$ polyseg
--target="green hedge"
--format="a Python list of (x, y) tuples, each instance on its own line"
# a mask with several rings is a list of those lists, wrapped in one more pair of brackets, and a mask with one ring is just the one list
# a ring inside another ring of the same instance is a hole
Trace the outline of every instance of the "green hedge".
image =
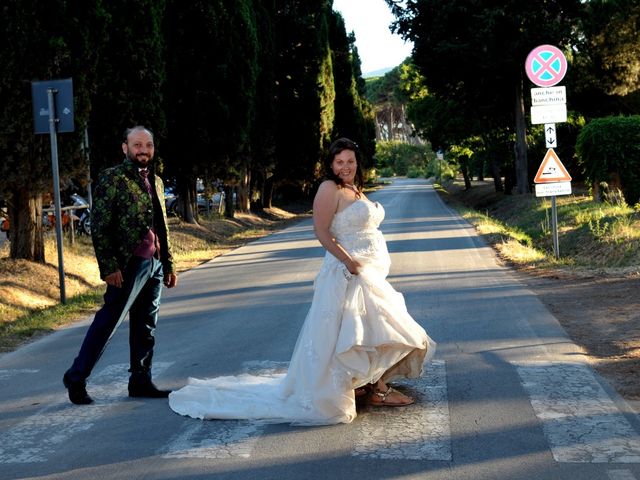
[(610, 188), (620, 188), (628, 205), (634, 205), (640, 201), (640, 115), (633, 116), (623, 116), (607, 117), (593, 120), (584, 127), (578, 136), (576, 144), (576, 153), (585, 175), (586, 179), (597, 194), (601, 182), (606, 182)]

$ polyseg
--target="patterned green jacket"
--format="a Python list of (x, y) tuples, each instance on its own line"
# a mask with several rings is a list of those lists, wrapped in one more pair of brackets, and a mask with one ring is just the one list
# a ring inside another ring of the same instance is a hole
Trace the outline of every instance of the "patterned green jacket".
[[(100, 173), (95, 189), (91, 220), (92, 239), (102, 279), (117, 270), (123, 271), (135, 250), (153, 224), (153, 209), (152, 200), (144, 188), (144, 183), (138, 172), (137, 166), (128, 158), (121, 164), (107, 169)], [(162, 213), (162, 222), (156, 221), (155, 230), (160, 241), (161, 259), (165, 274), (175, 271), (171, 251), (164, 198), (164, 184), (158, 176), (153, 175), (155, 189)], [(152, 174), (148, 177), (151, 181)]]

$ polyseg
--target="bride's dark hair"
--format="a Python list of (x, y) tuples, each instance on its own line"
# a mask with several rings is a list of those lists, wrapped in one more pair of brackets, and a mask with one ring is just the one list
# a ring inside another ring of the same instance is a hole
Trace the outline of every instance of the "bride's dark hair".
[(333, 172), (332, 165), (336, 155), (340, 154), (343, 150), (350, 150), (354, 152), (356, 158), (357, 166), (354, 180), (354, 184), (360, 191), (363, 186), (363, 177), (360, 165), (358, 145), (350, 139), (342, 137), (336, 140), (329, 146), (328, 153), (325, 162), (325, 177), (330, 180), (334, 181), (337, 185), (342, 186), (343, 182), (341, 178)]

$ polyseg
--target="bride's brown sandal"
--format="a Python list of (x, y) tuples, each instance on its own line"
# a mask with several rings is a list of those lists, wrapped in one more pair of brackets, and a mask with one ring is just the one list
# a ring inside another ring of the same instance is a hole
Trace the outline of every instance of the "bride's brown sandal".
[[(376, 389), (371, 394), (369, 400), (369, 404), (373, 406), (379, 406), (398, 407), (407, 406), (413, 404), (415, 400), (392, 388), (393, 387), (388, 387), (386, 391), (383, 392)], [(401, 397), (401, 401), (397, 402), (391, 401), (390, 395), (394, 394), (394, 393)]]

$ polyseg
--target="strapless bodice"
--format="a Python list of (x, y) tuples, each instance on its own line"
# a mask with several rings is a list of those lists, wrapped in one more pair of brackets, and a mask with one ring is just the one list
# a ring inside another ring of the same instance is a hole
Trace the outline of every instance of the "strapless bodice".
[[(362, 199), (356, 201), (343, 210), (335, 214), (330, 230), (339, 244), (352, 256), (361, 262), (386, 272), (390, 264), (389, 256), (384, 238), (378, 227), (383, 220), (385, 215), (384, 209), (381, 204)], [(326, 254), (326, 261), (331, 265), (339, 262), (330, 254)]]

